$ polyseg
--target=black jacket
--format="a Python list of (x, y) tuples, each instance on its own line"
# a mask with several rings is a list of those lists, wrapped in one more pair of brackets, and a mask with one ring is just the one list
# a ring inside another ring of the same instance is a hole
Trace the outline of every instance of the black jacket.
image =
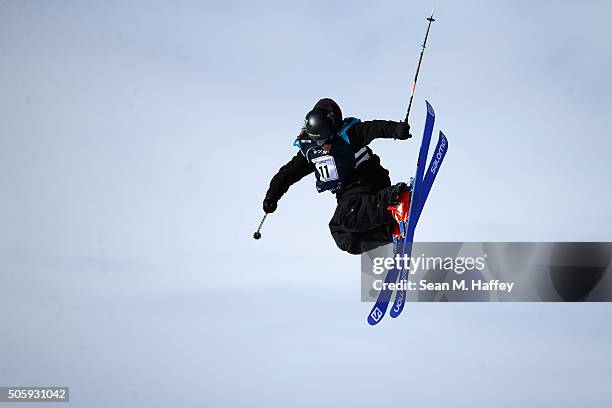
[[(355, 171), (351, 179), (336, 195), (339, 201), (344, 195), (362, 192), (374, 193), (390, 185), (389, 172), (380, 165), (380, 158), (369, 150), (370, 158), (359, 166)], [(307, 160), (302, 153), (298, 152), (288, 163), (281, 167), (271, 181), (266, 195), (266, 199), (277, 201), (287, 192), (290, 186), (315, 170), (314, 165)], [(366, 146), (373, 140), (377, 138), (395, 138), (397, 122), (380, 120), (358, 122), (347, 130), (351, 147), (354, 153)]]

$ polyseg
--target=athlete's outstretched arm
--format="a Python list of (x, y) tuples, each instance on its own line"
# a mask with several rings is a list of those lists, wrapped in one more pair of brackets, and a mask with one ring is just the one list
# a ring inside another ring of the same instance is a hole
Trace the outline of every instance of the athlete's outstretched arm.
[[(274, 212), (268, 210), (273, 208), (275, 209), (278, 201), (288, 190), (291, 185), (297, 182), (307, 175), (313, 172), (315, 169), (313, 164), (308, 162), (301, 152), (298, 152), (290, 161), (281, 167), (273, 178), (272, 178), (264, 200), (264, 211), (269, 212)], [(268, 202), (268, 207), (266, 210), (266, 202)]]

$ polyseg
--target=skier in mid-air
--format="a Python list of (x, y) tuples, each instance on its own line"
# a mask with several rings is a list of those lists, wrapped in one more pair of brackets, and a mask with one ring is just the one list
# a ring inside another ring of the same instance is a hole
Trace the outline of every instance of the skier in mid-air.
[[(351, 117), (343, 118), (340, 107), (332, 99), (326, 98), (318, 101), (312, 110), (306, 115), (303, 128), (294, 143), (299, 150), (295, 156), (277, 172), (271, 181), (263, 203), (263, 208), (266, 214), (274, 212), (281, 197), (288, 191), (289, 187), (310, 173), (315, 172), (317, 192), (330, 191), (336, 195), (337, 206), (329, 225), (332, 236), (339, 248), (352, 254), (358, 254), (391, 241), (397, 221), (395, 217), (405, 217), (408, 210), (410, 197), (408, 184), (401, 182), (391, 186), (388, 170), (381, 166), (379, 157), (373, 153), (368, 145), (373, 139), (382, 138), (405, 140), (411, 138), (409, 123), (380, 120), (364, 121)], [(397, 214), (398, 208), (405, 214)]]

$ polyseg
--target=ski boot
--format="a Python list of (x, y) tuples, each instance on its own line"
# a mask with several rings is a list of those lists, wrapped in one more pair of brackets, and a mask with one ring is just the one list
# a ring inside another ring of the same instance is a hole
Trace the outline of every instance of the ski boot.
[(408, 218), (410, 209), (413, 181), (411, 177), (410, 184), (407, 185), (403, 183), (396, 185), (398, 188), (396, 199), (392, 200), (395, 202), (388, 206), (387, 210), (391, 211), (391, 214), (397, 223), (395, 225), (393, 231), (393, 242), (396, 243), (407, 235)]

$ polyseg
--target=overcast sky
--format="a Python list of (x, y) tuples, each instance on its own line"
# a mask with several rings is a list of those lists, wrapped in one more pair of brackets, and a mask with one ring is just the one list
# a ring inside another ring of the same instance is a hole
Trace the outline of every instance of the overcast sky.
[[(292, 188), (266, 222), (260, 242), (250, 239), (262, 215), (261, 202), (272, 174), (296, 152), (291, 145), (305, 114), (320, 97), (334, 97), (345, 114), (366, 119), (402, 119), (430, 7), (430, 1), (347, 2), (53, 1), (0, 0), (0, 326), (0, 385), (69, 385), (74, 406), (351, 406), (404, 403), (419, 406), (602, 406), (612, 399), (610, 306), (605, 304), (410, 304), (402, 317), (371, 329), (365, 319), (371, 305), (359, 303), (359, 258), (338, 251), (326, 227), (336, 201), (330, 193), (317, 194), (311, 176)], [(612, 92), (611, 3), (604, 1), (438, 1), (410, 121), (416, 141), (377, 140), (371, 144), (396, 183), (413, 175), (427, 99), (437, 112), (436, 129), (445, 131), (450, 149), (421, 219), (415, 238), (422, 241), (612, 241), (612, 178), (610, 170)]]

